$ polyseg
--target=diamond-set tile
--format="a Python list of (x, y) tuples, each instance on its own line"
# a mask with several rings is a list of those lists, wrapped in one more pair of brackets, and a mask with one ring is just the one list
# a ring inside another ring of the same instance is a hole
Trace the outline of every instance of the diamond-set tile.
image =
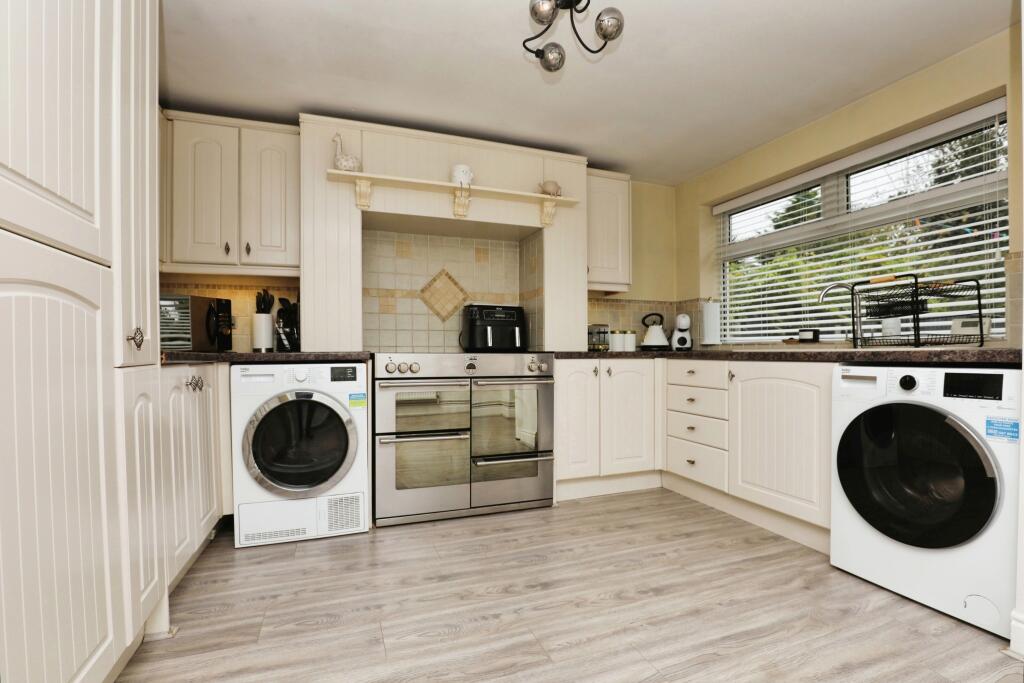
[(447, 321), (453, 315), (460, 310), (462, 306), (469, 298), (469, 294), (454, 278), (446, 269), (442, 268), (420, 291), (419, 296), (426, 306), (439, 318), (443, 321)]

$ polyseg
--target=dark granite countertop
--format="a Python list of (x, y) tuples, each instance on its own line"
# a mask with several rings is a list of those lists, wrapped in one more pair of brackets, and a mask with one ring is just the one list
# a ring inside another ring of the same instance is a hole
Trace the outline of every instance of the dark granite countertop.
[(239, 352), (201, 352), (168, 350), (161, 353), (161, 364), (188, 363), (221, 363), (244, 364), (273, 363), (317, 363), (362, 362), (370, 360), (373, 354), (367, 352), (285, 352), (263, 353)]
[(629, 358), (670, 358), (701, 360), (811, 362), (912, 365), (917, 364), (941, 365), (958, 364), (990, 365), (1020, 367), (1022, 359), (1021, 349), (1007, 348), (963, 347), (889, 348), (861, 349), (825, 347), (813, 348), (738, 350), (725, 349), (715, 350), (699, 350), (682, 352), (662, 351), (611, 352), (555, 352), (554, 359)]

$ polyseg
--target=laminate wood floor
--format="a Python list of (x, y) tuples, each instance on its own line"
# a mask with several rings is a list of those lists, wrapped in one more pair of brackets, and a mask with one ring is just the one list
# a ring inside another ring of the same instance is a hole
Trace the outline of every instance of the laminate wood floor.
[(369, 534), (235, 550), (229, 533), (218, 536), (171, 596), (172, 622), (181, 628), (173, 639), (144, 643), (121, 676), (123, 681), (615, 681), (1024, 681), (1024, 664), (1001, 653), (1007, 642), (830, 567), (826, 556), (671, 492), (658, 490), (564, 503), (557, 508), (380, 529)]

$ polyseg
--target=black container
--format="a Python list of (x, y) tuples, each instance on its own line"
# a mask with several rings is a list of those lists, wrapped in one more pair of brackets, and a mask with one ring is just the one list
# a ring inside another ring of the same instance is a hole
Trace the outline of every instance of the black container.
[(528, 345), (526, 318), (523, 307), (472, 304), (464, 306), (462, 313), (462, 325), (460, 335), (460, 345), (464, 351), (481, 353), (492, 352), (526, 352)]

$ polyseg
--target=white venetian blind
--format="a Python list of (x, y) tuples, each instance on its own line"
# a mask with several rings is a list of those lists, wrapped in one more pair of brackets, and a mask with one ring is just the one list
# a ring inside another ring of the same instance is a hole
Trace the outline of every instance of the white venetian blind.
[[(723, 342), (772, 341), (794, 336), (799, 328), (819, 328), (825, 339), (841, 339), (850, 333), (850, 298), (847, 289), (837, 289), (821, 304), (818, 295), (828, 284), (856, 282), (883, 275), (916, 273), (922, 282), (975, 279), (981, 284), (984, 315), (992, 317), (992, 336), (1005, 334), (1005, 258), (1009, 240), (1006, 190), (1007, 144), (1005, 116), (1000, 115), (899, 153), (823, 177), (818, 183), (724, 214), (722, 236), (722, 316)], [(955, 300), (934, 305), (921, 318), (922, 332), (947, 333), (954, 317), (976, 314), (976, 301)]]

